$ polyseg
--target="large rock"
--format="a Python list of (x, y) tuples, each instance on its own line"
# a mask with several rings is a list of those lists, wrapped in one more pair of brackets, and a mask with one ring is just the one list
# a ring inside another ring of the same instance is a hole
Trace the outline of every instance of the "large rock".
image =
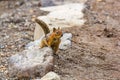
[(84, 24), (85, 20), (83, 19), (84, 15), (82, 11), (84, 9), (85, 5), (82, 3), (70, 3), (72, 4), (68, 4), (57, 6), (39, 8), (42, 10), (50, 12), (50, 13), (44, 16), (39, 16), (38, 19), (40, 19), (44, 21), (49, 27), (51, 29), (54, 27), (59, 27), (63, 28), (68, 27), (79, 26)]
[(39, 80), (61, 80), (60, 77), (60, 76), (53, 72), (50, 72), (48, 73)]
[(48, 72), (52, 70), (53, 66), (53, 56), (52, 56), (53, 54), (52, 49), (46, 47), (41, 49), (36, 48), (27, 50), (25, 50), (22, 52), (18, 54), (11, 56), (9, 60), (9, 76), (12, 77), (16, 76), (20, 78), (23, 77), (28, 77), (29, 79), (29, 77), (33, 78), (38, 76), (42, 76), (46, 74)]

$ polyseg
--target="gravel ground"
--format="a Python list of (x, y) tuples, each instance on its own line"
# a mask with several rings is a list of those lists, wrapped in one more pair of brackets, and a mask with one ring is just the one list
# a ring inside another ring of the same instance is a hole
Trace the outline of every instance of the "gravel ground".
[(56, 58), (55, 72), (59, 73), (62, 77), (62, 80), (120, 80), (120, 4), (119, 6), (120, 2), (119, 0), (112, 1), (114, 0), (88, 0), (86, 3), (86, 8), (84, 11), (87, 22), (83, 26), (71, 28), (65, 30), (65, 31), (70, 32), (72, 32), (73, 36), (72, 45), (70, 49), (64, 51), (60, 51), (59, 54), (59, 58)]
[[(62, 31), (66, 32), (70, 32), (73, 34), (72, 45), (69, 49), (64, 51), (60, 50), (59, 49), (58, 55), (59, 53), (59, 57), (55, 57), (55, 62), (54, 71), (60, 75), (62, 79), (63, 80), (120, 80), (120, 4), (120, 0), (87, 0), (86, 5), (87, 5), (84, 11), (87, 22), (83, 26), (79, 26), (79, 27), (75, 26), (71, 28), (67, 28)], [(28, 0), (22, 0), (20, 1), (0, 1), (0, 15), (1, 13), (0, 20), (0, 80), (2, 80), (9, 79), (8, 74), (8, 57), (15, 54), (20, 51), (24, 50), (24, 46), (31, 41), (33, 41), (34, 23), (32, 20), (33, 17), (45, 14), (47, 13), (39, 10), (40, 5), (40, 1), (39, 0), (33, 1), (35, 0), (26, 1)]]

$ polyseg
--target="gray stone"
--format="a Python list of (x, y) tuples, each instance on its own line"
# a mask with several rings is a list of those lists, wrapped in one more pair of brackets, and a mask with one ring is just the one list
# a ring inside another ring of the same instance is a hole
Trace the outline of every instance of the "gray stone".
[(48, 73), (39, 80), (60, 80), (60, 76), (53, 72), (50, 72)]
[(41, 4), (43, 7), (50, 6), (55, 6), (54, 2), (52, 1), (54, 0), (41, 0)]
[(20, 6), (24, 4), (26, 2), (22, 1), (17, 1), (15, 4), (15, 6)]
[(10, 15), (7, 13), (3, 13), (0, 17), (1, 18), (6, 18)]
[(1, 44), (0, 45), (0, 49), (6, 48), (5, 47), (5, 46)]
[(61, 42), (59, 46), (59, 49), (64, 50), (68, 49), (71, 45), (72, 43), (71, 44), (72, 34), (70, 33), (64, 33), (62, 37), (61, 38)]
[(53, 55), (52, 57), (53, 53), (51, 48), (48, 48), (46, 47), (41, 49), (37, 48), (26, 50), (25, 50), (22, 52), (18, 54), (16, 54), (10, 57), (9, 60), (9, 76), (11, 77), (15, 77), (15, 76), (20, 78), (22, 77), (26, 77), (30, 78), (29, 77), (33, 78), (38, 76), (42, 77), (41, 76), (45, 75), (45, 74), (53, 69)]

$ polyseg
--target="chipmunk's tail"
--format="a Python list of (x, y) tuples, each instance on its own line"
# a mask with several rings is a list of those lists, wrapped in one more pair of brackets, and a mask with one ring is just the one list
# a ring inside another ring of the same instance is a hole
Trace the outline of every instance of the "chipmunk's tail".
[(36, 18), (35, 21), (36, 22), (38, 23), (43, 30), (45, 34), (45, 35), (51, 32), (50, 31), (50, 30), (48, 26), (45, 22), (41, 20)]

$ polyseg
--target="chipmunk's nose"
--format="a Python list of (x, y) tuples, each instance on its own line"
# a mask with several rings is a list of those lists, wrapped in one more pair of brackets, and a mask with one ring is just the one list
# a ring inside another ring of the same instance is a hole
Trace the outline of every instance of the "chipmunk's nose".
[(63, 32), (61, 36), (62, 38), (63, 34)]

